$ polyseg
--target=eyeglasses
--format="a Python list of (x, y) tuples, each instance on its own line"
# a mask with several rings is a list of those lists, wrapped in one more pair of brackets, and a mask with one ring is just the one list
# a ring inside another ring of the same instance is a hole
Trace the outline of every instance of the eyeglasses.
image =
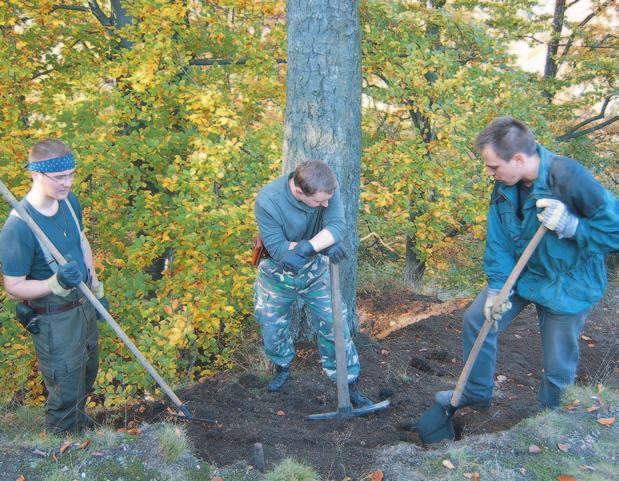
[(74, 172), (68, 174), (55, 176), (48, 175), (47, 173), (42, 173), (43, 175), (51, 180), (56, 183), (71, 182), (73, 181), (76, 176), (77, 172), (78, 171), (72, 171)]

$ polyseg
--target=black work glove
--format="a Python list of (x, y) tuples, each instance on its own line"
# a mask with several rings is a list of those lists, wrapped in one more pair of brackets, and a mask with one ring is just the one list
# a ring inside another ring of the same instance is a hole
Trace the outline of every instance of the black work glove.
[[(99, 301), (108, 312), (109, 310), (109, 302), (105, 296), (98, 299)], [(105, 320), (105, 319), (101, 313), (97, 310), (96, 309), (97, 320), (101, 321)]]
[(336, 243), (325, 249), (320, 253), (329, 257), (330, 261), (335, 264), (340, 262), (348, 257), (344, 244), (341, 242), (336, 242)]
[(317, 254), (310, 242), (306, 240), (301, 240), (292, 250), (288, 250), (282, 259), (280, 263), (284, 270), (289, 271), (296, 275), (301, 269), (311, 258)]
[(58, 267), (57, 278), (58, 282), (62, 288), (67, 290), (75, 287), (79, 285), (82, 280), (82, 274), (79, 265), (76, 261), (71, 261)]

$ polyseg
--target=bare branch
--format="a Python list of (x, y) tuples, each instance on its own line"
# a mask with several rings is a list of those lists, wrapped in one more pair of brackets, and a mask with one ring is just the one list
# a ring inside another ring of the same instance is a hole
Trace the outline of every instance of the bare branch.
[(573, 129), (569, 132), (563, 135), (556, 138), (555, 140), (559, 142), (563, 142), (569, 140), (581, 137), (588, 134), (599, 130), (618, 121), (619, 120), (619, 116), (615, 116), (595, 126), (588, 129), (581, 130), (577, 130)]

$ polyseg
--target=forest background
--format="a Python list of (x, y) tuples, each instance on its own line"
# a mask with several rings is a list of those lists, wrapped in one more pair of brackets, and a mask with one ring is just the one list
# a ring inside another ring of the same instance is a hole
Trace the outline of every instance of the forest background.
[[(233, 364), (235, 350), (256, 329), (251, 316), (254, 270), (248, 263), (255, 227), (252, 207), (259, 188), (282, 173), (282, 146), (286, 85), (286, 5), (284, 1), (113, 0), (109, 1), (1, 0), (0, 5), (0, 177), (19, 198), (26, 193), (30, 182), (24, 167), (29, 146), (43, 137), (61, 137), (76, 151), (79, 175), (73, 187), (84, 208), (85, 225), (115, 318), (164, 378), (174, 385), (197, 381)], [(487, 203), (491, 185), (471, 144), (477, 133), (496, 115), (511, 115), (527, 122), (545, 147), (584, 162), (604, 185), (617, 193), (619, 170), (615, 151), (617, 132), (617, 19), (613, 1), (444, 1), (361, 0), (363, 103), (359, 267), (361, 280), (397, 277), (419, 289), (471, 293), (484, 282), (481, 267)], [(0, 343), (2, 350), (0, 404), (45, 400), (30, 339), (14, 320), (14, 304), (0, 289)], [(95, 402), (111, 406), (155, 392), (154, 383), (110, 329), (102, 325), (102, 357)], [(546, 61), (541, 70), (520, 61), (513, 51), (517, 45), (544, 49)], [(5, 218), (10, 207), (1, 205), (0, 217)]]

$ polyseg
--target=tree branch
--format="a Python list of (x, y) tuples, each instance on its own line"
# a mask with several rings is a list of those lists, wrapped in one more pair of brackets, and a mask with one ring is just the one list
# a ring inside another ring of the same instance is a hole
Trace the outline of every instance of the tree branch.
[[(599, 130), (618, 121), (619, 119), (619, 115), (615, 115), (607, 120), (587, 129), (580, 130), (576, 127), (572, 129), (568, 132), (554, 139), (558, 142), (562, 142), (570, 140), (581, 137), (588, 134)], [(598, 120), (604, 116), (602, 115), (598, 115), (578, 125), (586, 124), (585, 125), (593, 121)]]
[[(189, 61), (189, 65), (198, 66), (226, 65), (244, 65), (248, 62), (248, 58), (241, 58), (237, 60), (225, 59), (198, 59), (194, 58)], [(278, 58), (276, 61), (277, 64), (286, 64), (287, 60)]]
[(84, 6), (80, 6), (61, 4), (57, 4), (52, 6), (50, 13), (51, 13), (57, 10), (69, 10), (73, 11), (90, 12), (90, 8)]
[(581, 29), (602, 11), (610, 2), (604, 2), (595, 10), (582, 20), (579, 24), (570, 35), (562, 53), (561, 54), (558, 63), (568, 54), (576, 36), (577, 32)]
[(92, 13), (103, 26), (107, 26), (109, 27), (114, 25), (112, 18), (105, 15), (98, 4), (96, 0), (88, 0), (89, 7)]
[(89, 7), (74, 5), (63, 4), (59, 4), (53, 5), (50, 11), (51, 12), (58, 10), (68, 10), (73, 11), (88, 12), (92, 13), (99, 22), (104, 26), (108, 27), (113, 26), (112, 18), (107, 17), (98, 4), (96, 0), (88, 0)]

